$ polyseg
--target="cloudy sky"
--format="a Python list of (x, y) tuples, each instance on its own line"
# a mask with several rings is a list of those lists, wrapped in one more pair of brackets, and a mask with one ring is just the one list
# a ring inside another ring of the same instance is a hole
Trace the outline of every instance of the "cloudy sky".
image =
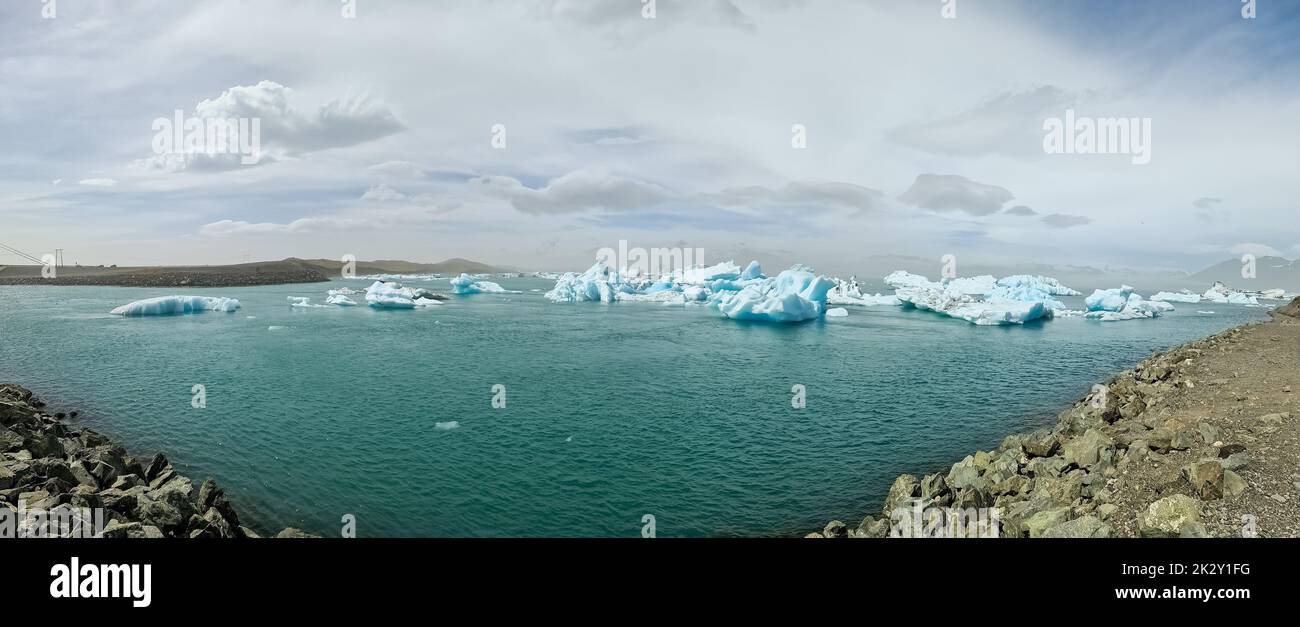
[[(441, 259), (459, 257), (529, 268), (581, 269), (602, 246), (704, 247), (708, 261), (762, 254), (841, 270), (872, 254), (957, 255), (959, 260), (1196, 269), (1243, 253), (1300, 255), (1300, 3), (1258, 0), (1255, 19), (1242, 19), (1242, 0), (1090, 1), (657, 0), (650, 20), (643, 0), (238, 0), (176, 1), (10, 0), (0, 13), (0, 241), (37, 255), (63, 247), (67, 262), (134, 264), (227, 263), (288, 257)], [(1047, 154), (1044, 122), (1070, 110), (1079, 117), (1150, 119), (1149, 164), (1135, 164), (1131, 154)], [(229, 155), (186, 154), (158, 147), (156, 119), (257, 119), (261, 154), (255, 165)]]

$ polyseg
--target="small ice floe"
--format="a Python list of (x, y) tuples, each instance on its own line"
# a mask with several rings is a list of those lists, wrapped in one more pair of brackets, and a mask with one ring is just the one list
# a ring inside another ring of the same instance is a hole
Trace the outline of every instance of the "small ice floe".
[(454, 293), (463, 295), (468, 294), (491, 293), (503, 294), (506, 293), (520, 293), (516, 291), (506, 290), (498, 284), (494, 282), (483, 280), (476, 280), (467, 274), (462, 273), (459, 277), (449, 279)]
[(286, 328), (285, 326), (276, 326), (272, 325), (274, 326), (268, 326), (267, 329), (269, 331), (277, 331), (282, 330)]
[(247, 318), (245, 319), (252, 320), (253, 320), (257, 318), (256, 316), (250, 315), (245, 317)]
[(1197, 314), (1210, 315), (1215, 314), (1215, 312), (1213, 311), (1199, 311), (1198, 309)]
[(458, 428), (460, 425), (458, 421), (449, 421), (445, 422), (436, 422), (435, 427), (440, 430), (449, 430)]
[(573, 436), (570, 436), (565, 439), (565, 443), (571, 443), (573, 439)]
[(846, 309), (838, 307), (827, 310), (826, 315), (828, 317), (846, 317), (850, 314)]
[(357, 302), (351, 299), (347, 296), (343, 294), (332, 294), (326, 299), (326, 303), (338, 306), (357, 306)]
[(237, 299), (218, 297), (189, 296), (165, 296), (136, 301), (113, 309), (110, 313), (115, 315), (130, 316), (142, 316), (171, 315), (215, 311), (230, 313), (239, 309), (241, 305)]
[(291, 302), (290, 306), (298, 308), (327, 308), (327, 305), (315, 304), (310, 303), (310, 297), (304, 297), (288, 296), (287, 300)]

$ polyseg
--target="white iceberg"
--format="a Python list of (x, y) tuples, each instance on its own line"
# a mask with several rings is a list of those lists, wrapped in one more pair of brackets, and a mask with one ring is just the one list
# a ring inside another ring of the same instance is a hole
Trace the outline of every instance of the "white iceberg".
[(777, 277), (764, 279), (757, 283), (748, 285), (739, 291), (717, 292), (710, 304), (715, 307), (726, 317), (731, 319), (791, 323), (814, 319), (824, 315), (826, 308), (826, 296), (835, 283), (825, 277), (815, 275), (802, 267), (797, 266), (780, 273)]
[(997, 286), (1014, 290), (1034, 290), (1055, 296), (1082, 296), (1081, 292), (1062, 285), (1056, 278), (1034, 275), (1013, 275), (996, 280)]
[(614, 302), (616, 293), (625, 291), (629, 292), (633, 291), (625, 283), (620, 273), (598, 262), (582, 274), (565, 273), (558, 278), (554, 288), (545, 294), (552, 302), (581, 302), (585, 301)]
[(316, 304), (312, 304), (309, 297), (288, 296), (287, 300), (291, 302), (290, 306), (298, 308), (327, 308), (329, 305)]
[(739, 278), (742, 280), (751, 280), (764, 278), (762, 271), (761, 266), (757, 260), (752, 260), (741, 273)]
[(1202, 300), (1219, 304), (1258, 305), (1257, 298), (1241, 291), (1231, 289), (1221, 282), (1216, 281), (1213, 286), (1202, 295)]
[(483, 280), (477, 280), (467, 274), (463, 273), (458, 277), (450, 279), (454, 294), (500, 293), (518, 293), (520, 292), (506, 290), (498, 284), (494, 282)]
[(838, 307), (827, 310), (826, 315), (828, 317), (845, 317), (849, 316), (849, 312), (843, 308)]
[(886, 285), (897, 290), (901, 288), (916, 288), (938, 289), (942, 287), (941, 283), (932, 282), (926, 277), (899, 270), (891, 273), (883, 279)]
[(110, 313), (114, 315), (133, 316), (171, 315), (214, 311), (230, 313), (239, 309), (241, 305), (237, 299), (218, 297), (190, 296), (165, 296), (136, 301), (131, 303), (114, 308)]
[(863, 294), (861, 287), (856, 278), (851, 276), (849, 280), (834, 278), (835, 286), (827, 295), (827, 303), (831, 305), (844, 305), (867, 306), (889, 305), (896, 306), (902, 304), (894, 295)]
[(1084, 318), (1100, 321), (1115, 321), (1157, 318), (1161, 313), (1174, 310), (1167, 302), (1145, 300), (1139, 295), (1133, 292), (1134, 288), (1125, 285), (1119, 288), (1107, 289), (1098, 289), (1085, 299), (1086, 313)]
[(959, 293), (973, 295), (986, 295), (993, 291), (998, 285), (998, 280), (994, 277), (990, 275), (981, 275), (973, 277), (959, 277), (946, 280), (944, 283), (950, 291), (955, 291)]
[(1185, 291), (1174, 293), (1175, 292), (1160, 291), (1148, 298), (1152, 301), (1173, 302), (1195, 304), (1200, 302), (1202, 298), (1201, 295), (1196, 294)]
[(375, 281), (366, 291), (366, 300), (371, 308), (388, 309), (411, 309), (419, 307), (437, 306), (442, 304), (440, 301), (433, 299), (427, 290), (406, 288), (396, 283), (387, 283), (380, 281)]
[(359, 304), (342, 293), (340, 293), (330, 295), (326, 300), (326, 303), (341, 306), (356, 306)]
[(896, 290), (896, 295), (900, 301), (918, 309), (935, 312), (983, 326), (1010, 324), (1021, 324), (1042, 318), (1050, 319), (1055, 312), (1042, 301), (1027, 301), (999, 298), (987, 300), (953, 290), (925, 287), (908, 287)]

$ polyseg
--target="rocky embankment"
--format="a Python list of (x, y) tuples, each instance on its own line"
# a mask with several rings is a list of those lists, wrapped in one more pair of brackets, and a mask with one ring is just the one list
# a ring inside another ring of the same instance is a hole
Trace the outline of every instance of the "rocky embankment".
[[(101, 537), (118, 538), (255, 538), (260, 536), (242, 522), (222, 489), (209, 478), (196, 488), (191, 480), (179, 474), (161, 453), (144, 465), (106, 437), (87, 428), (74, 428), (64, 422), (65, 415), (44, 413), (45, 404), (24, 388), (10, 384), (0, 384), (0, 509), (11, 509), (10, 519), (17, 518), (18, 512), (45, 512), (52, 513), (103, 510)], [(288, 528), (276, 537), (300, 537), (306, 534)]]
[(1060, 415), (1054, 427), (1007, 437), (995, 451), (980, 451), (961, 460), (944, 473), (898, 476), (888, 493), (880, 516), (868, 516), (857, 526), (835, 521), (808, 537), (882, 537), (906, 535), (916, 525), (898, 512), (915, 508), (998, 508), (1001, 537), (1300, 537), (1300, 400), (1300, 318), (1300, 298), (1274, 312), (1273, 321), (1240, 327), (1150, 357), (1091, 392)]
[(113, 268), (97, 267), (59, 267), (51, 278), (44, 277), (39, 266), (13, 266), (0, 268), (0, 285), (84, 285), (165, 288), (210, 288), (309, 283), (329, 281), (329, 276), (320, 268), (297, 259), (288, 259), (280, 261), (221, 266)]

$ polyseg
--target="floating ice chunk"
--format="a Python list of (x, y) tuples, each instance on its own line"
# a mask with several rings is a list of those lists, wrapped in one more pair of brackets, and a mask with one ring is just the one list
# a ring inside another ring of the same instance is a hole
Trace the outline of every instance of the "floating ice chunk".
[(965, 277), (953, 278), (946, 281), (944, 283), (950, 291), (955, 291), (959, 293), (973, 295), (985, 295), (994, 290), (998, 283), (996, 278), (990, 275), (981, 275), (973, 277)]
[(366, 299), (370, 307), (382, 309), (411, 309), (419, 307), (437, 306), (443, 304), (432, 297), (432, 293), (426, 290), (406, 288), (396, 283), (388, 283), (377, 281), (366, 290)]
[(996, 280), (997, 286), (1014, 290), (1033, 289), (1054, 296), (1081, 296), (1080, 292), (1063, 285), (1055, 278), (1036, 275), (1013, 275)]
[(741, 273), (739, 278), (742, 280), (751, 280), (764, 278), (762, 272), (760, 264), (757, 260), (752, 260)]
[(358, 294), (363, 292), (359, 290), (354, 290), (347, 287), (341, 288), (328, 290), (329, 296), (342, 295), (348, 296)]
[(461, 294), (494, 293), (518, 293), (520, 292), (506, 290), (498, 284), (494, 282), (482, 280), (476, 280), (467, 274), (463, 273), (458, 277), (450, 279), (454, 294)]
[(717, 263), (712, 266), (687, 268), (675, 274), (680, 277), (679, 282), (688, 285), (705, 286), (717, 280), (732, 280), (739, 279), (741, 275), (741, 269), (732, 261)]
[(1005, 299), (984, 300), (971, 295), (941, 288), (922, 287), (899, 288), (895, 293), (899, 300), (918, 309), (935, 312), (983, 326), (1010, 324), (1022, 324), (1036, 319), (1053, 317), (1053, 309), (1041, 301), (1025, 301)]
[(846, 317), (850, 314), (846, 309), (838, 307), (827, 310), (826, 315), (828, 317)]
[(1186, 303), (1195, 304), (1200, 302), (1202, 298), (1201, 295), (1196, 294), (1185, 291), (1177, 293), (1162, 291), (1151, 296), (1149, 300), (1153, 301)]
[(309, 297), (288, 296), (287, 300), (291, 302), (290, 306), (298, 308), (327, 308), (327, 305), (317, 304), (312, 304)]
[(330, 295), (326, 300), (326, 303), (341, 306), (357, 306), (358, 303), (342, 293)]
[(931, 281), (926, 277), (899, 270), (892, 273), (883, 279), (886, 285), (897, 290), (901, 288), (919, 288), (938, 289), (942, 287), (941, 284)]
[(1267, 289), (1259, 292), (1256, 298), (1268, 300), (1281, 300), (1285, 299), (1285, 290), (1281, 289)]
[(110, 313), (115, 315), (130, 316), (172, 315), (179, 314), (196, 313), (205, 311), (234, 312), (240, 308), (240, 302), (236, 299), (220, 297), (188, 296), (165, 296), (136, 301), (131, 303), (114, 308)]
[(830, 280), (797, 266), (780, 273), (777, 277), (765, 279), (736, 292), (719, 292), (710, 303), (725, 316), (733, 319), (793, 323), (820, 317), (825, 313), (827, 293), (835, 284)]
[(1165, 302), (1144, 300), (1141, 296), (1133, 292), (1133, 287), (1123, 286), (1115, 289), (1099, 289), (1084, 300), (1087, 310), (1084, 318), (1101, 321), (1115, 321), (1156, 318), (1163, 312), (1172, 311), (1174, 307)]
[(634, 291), (625, 282), (620, 273), (598, 262), (582, 274), (565, 273), (558, 278), (554, 288), (545, 295), (554, 302), (575, 302), (590, 301), (613, 302), (617, 293), (630, 293)]
[(435, 427), (440, 430), (450, 430), (458, 428), (460, 426), (458, 421), (454, 421), (440, 422), (436, 422)]
[(888, 305), (896, 306), (902, 304), (894, 295), (863, 294), (860, 285), (854, 276), (846, 281), (838, 278), (832, 279), (837, 285), (827, 294), (827, 303), (833, 305), (848, 305), (865, 306)]
[(1206, 291), (1202, 296), (1202, 300), (1220, 304), (1257, 305), (1258, 301), (1255, 297), (1238, 290), (1233, 290), (1229, 288), (1221, 282), (1216, 281), (1213, 286)]
[(1133, 293), (1133, 288), (1128, 286), (1112, 289), (1097, 289), (1085, 299), (1085, 305), (1088, 311), (1102, 311), (1119, 312), (1125, 309)]

